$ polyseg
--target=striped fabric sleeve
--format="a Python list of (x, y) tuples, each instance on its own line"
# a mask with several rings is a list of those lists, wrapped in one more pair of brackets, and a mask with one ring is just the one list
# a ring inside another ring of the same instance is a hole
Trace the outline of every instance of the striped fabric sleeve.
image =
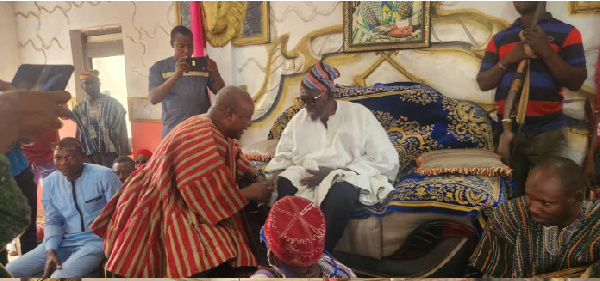
[(241, 149), (237, 143), (235, 144), (239, 153), (236, 162), (237, 167), (236, 168), (236, 173), (237, 181), (241, 180), (247, 172), (253, 168), (253, 167), (249, 160), (245, 157), (244, 156)]
[[(229, 218), (234, 214), (238, 212), (246, 205), (246, 201), (238, 189), (234, 178), (226, 164), (224, 158), (219, 152), (218, 144), (212, 134), (212, 130), (200, 129), (194, 139), (184, 140), (175, 149), (176, 158), (174, 162), (177, 187), (188, 207), (205, 220), (215, 225), (221, 220)], [(224, 147), (221, 151), (225, 151)]]
[(586, 67), (586, 60), (581, 35), (578, 29), (573, 28), (569, 33), (563, 43), (560, 50), (559, 54), (564, 61), (573, 66)]
[(480, 72), (487, 70), (493, 67), (499, 60), (499, 51), (495, 43), (495, 38), (493, 37), (488, 43), (484, 56), (481, 63)]
[(509, 271), (512, 261), (514, 253), (513, 249), (506, 240), (497, 234), (493, 228), (488, 225), (483, 232), (479, 243), (469, 261), (469, 265), (475, 268), (485, 276), (504, 277), (511, 277)]
[(486, 276), (503, 277), (511, 277), (512, 273), (511, 266), (515, 257), (515, 243), (519, 230), (526, 227), (525, 221), (527, 220), (523, 211), (524, 205), (524, 199), (520, 198), (508, 202), (493, 211), (483, 232), (480, 241), (469, 262), (470, 265), (477, 269)]

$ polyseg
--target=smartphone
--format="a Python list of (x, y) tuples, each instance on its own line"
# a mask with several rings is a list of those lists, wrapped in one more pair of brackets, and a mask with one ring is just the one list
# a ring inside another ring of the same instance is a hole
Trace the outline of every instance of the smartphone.
[(52, 91), (64, 91), (66, 88), (69, 80), (75, 68), (71, 65), (43, 65), (25, 64), (20, 66), (11, 83), (16, 88), (20, 90)]
[(187, 62), (190, 66), (190, 67), (189, 71), (193, 71), (206, 72), (207, 70), (207, 57), (189, 57), (191, 58), (187, 58)]

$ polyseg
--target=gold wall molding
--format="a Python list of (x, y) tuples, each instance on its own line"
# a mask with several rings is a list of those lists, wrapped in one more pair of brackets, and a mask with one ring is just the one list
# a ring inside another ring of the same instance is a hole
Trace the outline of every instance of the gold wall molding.
[(202, 11), (202, 21), (207, 42), (208, 42), (215, 48), (223, 47), (233, 40), (240, 32), (246, 10), (246, 1), (215, 1), (213, 2), (201, 1)]

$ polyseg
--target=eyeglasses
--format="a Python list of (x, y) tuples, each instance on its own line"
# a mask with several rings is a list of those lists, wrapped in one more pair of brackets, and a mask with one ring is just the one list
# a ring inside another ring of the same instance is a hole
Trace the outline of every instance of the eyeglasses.
[[(305, 96), (301, 96), (297, 98), (298, 102), (301, 104), (315, 104), (319, 98), (320, 98), (325, 94), (328, 92), (322, 92), (321, 94), (315, 97)], [(304, 93), (306, 92), (301, 92)]]
[(143, 164), (147, 163), (147, 160), (136, 160), (135, 163), (138, 164)]

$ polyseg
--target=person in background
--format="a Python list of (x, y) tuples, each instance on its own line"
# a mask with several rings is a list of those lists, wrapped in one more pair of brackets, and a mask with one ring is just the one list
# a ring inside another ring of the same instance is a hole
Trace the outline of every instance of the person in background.
[[(488, 44), (476, 80), (481, 90), (486, 91), (496, 88), (495, 99), (498, 106), (498, 119), (502, 120), (505, 105), (518, 64), (529, 57), (525, 52), (525, 44), (529, 45), (537, 58), (530, 58), (530, 94), (525, 115), (525, 121), (521, 133), (517, 135), (517, 124), (513, 121), (513, 131), (515, 135), (510, 147), (515, 147), (510, 162), (515, 182), (513, 198), (524, 195), (526, 177), (532, 167), (544, 157), (566, 157), (568, 145), (565, 127), (567, 123), (562, 111), (563, 87), (573, 91), (579, 89), (587, 78), (586, 61), (581, 35), (578, 29), (553, 17), (551, 13), (546, 12), (546, 2), (526, 1), (513, 1), (514, 8), (521, 16), (510, 26), (494, 35)], [(494, 139), (498, 141), (502, 128), (502, 122), (494, 122)], [(530, 30), (538, 3), (542, 6), (536, 26)], [(525, 38), (524, 42), (519, 35), (522, 30)]]
[(82, 142), (84, 150), (86, 154), (86, 162), (101, 165), (110, 168), (114, 160), (119, 156), (127, 156), (131, 154), (128, 138), (125, 118), (126, 112), (124, 108), (116, 99), (103, 94), (100, 91), (99, 71), (95, 70), (86, 70), (81, 73), (80, 78), (83, 88), (87, 95), (83, 100), (76, 105), (73, 111), (73, 119), (77, 125), (76, 138)]
[(125, 183), (125, 181), (131, 174), (135, 169), (135, 163), (130, 157), (124, 156), (120, 156), (113, 162), (112, 169), (117, 175), (121, 183)]
[(357, 278), (352, 270), (333, 258), (328, 252), (324, 252), (325, 238), (325, 218), (322, 212), (313, 202), (299, 196), (286, 196), (274, 204), (270, 210), (265, 224), (261, 230), (261, 238), (268, 248), (268, 260), (271, 267), (260, 269), (250, 278)]
[(90, 231), (89, 227), (108, 202), (121, 186), (121, 183), (113, 171), (103, 166), (92, 164), (84, 164), (84, 154), (81, 143), (75, 138), (67, 137), (59, 141), (54, 151), (54, 160), (58, 170), (44, 180), (45, 188), (42, 201), (45, 212), (44, 242), (33, 250), (7, 265), (6, 269), (14, 276), (20, 278), (33, 278), (41, 275), (45, 278), (71, 278), (96, 277), (91, 275), (101, 264), (105, 257), (102, 248), (103, 240)]
[(226, 85), (219, 73), (216, 62), (207, 57), (207, 71), (189, 71), (190, 65), (186, 62), (187, 58), (192, 57), (194, 48), (192, 31), (182, 25), (172, 28), (170, 45), (174, 50), (174, 56), (165, 59), (157, 62), (150, 68), (149, 81), (149, 95), (151, 104), (162, 103), (162, 134), (163, 138), (175, 127), (189, 117), (206, 113), (211, 106), (208, 94), (207, 87), (215, 94)]
[(137, 170), (141, 165), (145, 164), (149, 161), (152, 156), (152, 152), (146, 149), (141, 149), (137, 151), (135, 157), (135, 169)]
[[(62, 124), (57, 117), (71, 117), (71, 112), (67, 109), (62, 107), (61, 104), (66, 104), (72, 96), (67, 92), (16, 91), (8, 82), (0, 80), (0, 131), (4, 132), (0, 136), (0, 203), (0, 213), (3, 219), (0, 220), (0, 249), (4, 249), (5, 245), (24, 231), (30, 225), (32, 212), (28, 205), (27, 199), (20, 190), (11, 174), (9, 160), (5, 155), (18, 139), (36, 139), (42, 134), (58, 129)], [(3, 268), (4, 263), (0, 265), (0, 278), (13, 277)], [(6, 252), (0, 251), (0, 257), (6, 261)]]

